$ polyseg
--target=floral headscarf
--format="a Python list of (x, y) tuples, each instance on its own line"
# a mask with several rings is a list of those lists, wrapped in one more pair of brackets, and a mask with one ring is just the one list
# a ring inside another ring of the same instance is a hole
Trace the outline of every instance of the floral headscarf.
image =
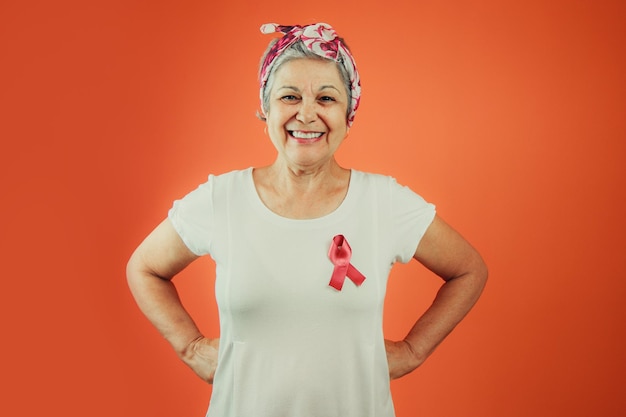
[(261, 67), (260, 76), (260, 86), (261, 104), (263, 109), (263, 91), (276, 59), (290, 46), (299, 40), (312, 52), (320, 56), (340, 63), (346, 70), (349, 77), (351, 92), (351, 110), (347, 118), (348, 127), (352, 125), (360, 101), (361, 91), (360, 80), (353, 57), (347, 48), (341, 41), (332, 27), (325, 23), (319, 23), (303, 26), (296, 25), (292, 26), (286, 26), (269, 23), (261, 26), (261, 32), (265, 34), (277, 33), (284, 33), (284, 36), (275, 43), (267, 54)]

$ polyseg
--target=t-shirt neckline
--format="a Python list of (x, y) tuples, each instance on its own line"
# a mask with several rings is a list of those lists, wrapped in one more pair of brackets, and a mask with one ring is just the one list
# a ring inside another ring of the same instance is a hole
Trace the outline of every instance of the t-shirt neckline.
[(350, 177), (347, 191), (345, 197), (338, 207), (329, 213), (317, 218), (305, 219), (296, 219), (282, 216), (268, 208), (259, 196), (253, 177), (253, 171), (254, 167), (250, 167), (245, 170), (245, 174), (247, 185), (247, 190), (251, 201), (256, 211), (269, 220), (281, 223), (286, 223), (308, 225), (315, 223), (324, 223), (342, 215), (347, 210), (352, 203), (354, 197), (358, 173), (355, 169), (350, 169)]

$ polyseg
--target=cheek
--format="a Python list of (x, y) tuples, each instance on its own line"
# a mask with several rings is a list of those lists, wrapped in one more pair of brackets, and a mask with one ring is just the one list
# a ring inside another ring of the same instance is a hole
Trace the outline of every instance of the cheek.
[(268, 133), (270, 137), (275, 139), (280, 137), (284, 134), (286, 119), (280, 114), (276, 112), (269, 112), (266, 116), (266, 128)]
[(265, 115), (266, 119), (266, 123), (268, 127), (268, 130), (274, 129), (278, 124), (278, 120), (276, 112), (271, 111), (267, 111)]
[(332, 128), (333, 130), (338, 131), (347, 130), (348, 126), (347, 123), (347, 119), (345, 113), (341, 110), (337, 111), (333, 111), (332, 113), (328, 113), (323, 116), (322, 119), (326, 125)]
[(274, 104), (271, 109), (266, 112), (266, 118), (269, 122), (270, 120), (274, 123), (283, 124), (296, 114), (293, 109), (283, 105), (284, 106)]

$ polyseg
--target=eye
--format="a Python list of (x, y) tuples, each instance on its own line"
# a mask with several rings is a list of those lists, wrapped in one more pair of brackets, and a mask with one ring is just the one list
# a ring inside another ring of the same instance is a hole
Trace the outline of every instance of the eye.
[(280, 98), (281, 101), (290, 102), (297, 101), (299, 98), (295, 95), (285, 95)]
[(333, 102), (337, 100), (333, 97), (329, 96), (323, 96), (319, 98), (320, 101), (325, 102)]

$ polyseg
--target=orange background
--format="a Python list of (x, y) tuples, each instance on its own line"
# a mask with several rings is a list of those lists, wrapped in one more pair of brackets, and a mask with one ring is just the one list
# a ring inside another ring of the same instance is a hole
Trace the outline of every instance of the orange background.
[[(214, 173), (272, 162), (274, 151), (257, 119), (257, 63), (269, 39), (257, 29), (264, 22), (292, 23), (329, 22), (348, 40), (360, 68), (364, 96), (355, 124), (337, 157), (345, 166), (392, 175), (438, 205), (438, 212), (477, 246), (490, 266), (490, 282), (478, 305), (421, 369), (391, 384), (399, 417), (418, 416), (622, 416), (626, 414), (624, 340), (626, 282), (623, 276), (625, 222), (626, 90), (625, 2), (618, 1), (316, 1), (312, 2), (256, 1), (3, 1), (0, 5), (1, 254), (3, 267), (1, 360), (3, 386), (0, 416), (203, 416), (211, 390), (185, 367), (137, 309), (126, 287), (124, 267), (133, 248), (165, 215), (172, 202)], [(393, 269), (385, 313), (386, 334), (401, 338), (433, 297), (439, 281), (415, 263)], [(217, 334), (216, 308), (212, 300), (213, 265), (203, 258), (177, 278), (185, 303), (207, 335)]]

